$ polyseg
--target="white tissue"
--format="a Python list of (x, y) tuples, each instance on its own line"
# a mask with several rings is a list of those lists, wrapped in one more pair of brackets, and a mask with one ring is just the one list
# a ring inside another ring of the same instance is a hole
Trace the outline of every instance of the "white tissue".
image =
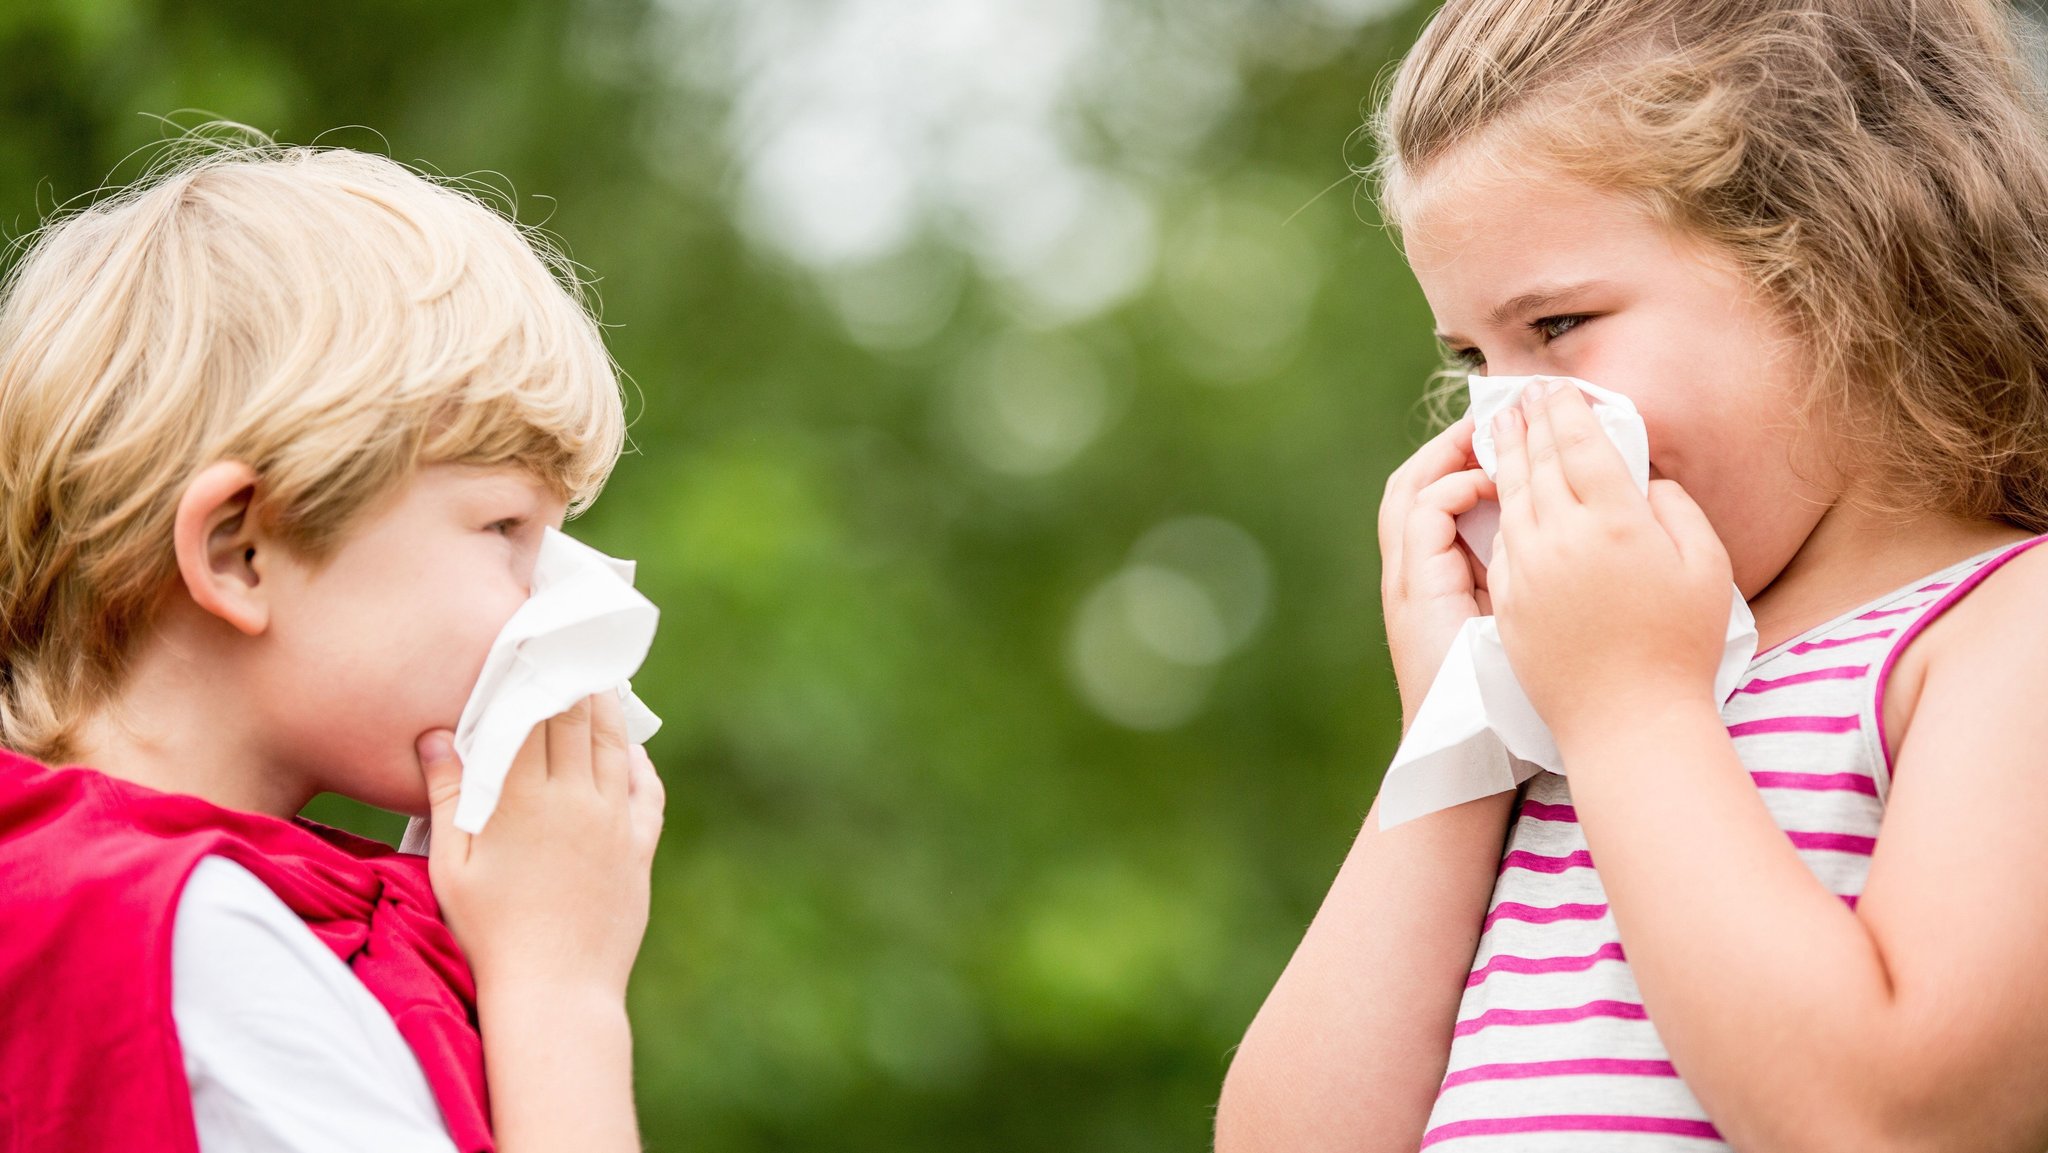
[[(1469, 619), (1457, 634), (1384, 778), (1378, 798), (1382, 829), (1458, 804), (1511, 789), (1541, 770), (1563, 774), (1562, 760), (1553, 738), (1513, 674), (1493, 616)], [(1536, 380), (1555, 380), (1577, 387), (1593, 401), (1594, 414), (1621, 454), (1638, 489), (1647, 492), (1649, 463), (1646, 428), (1628, 398), (1573, 377), (1469, 377), (1475, 458), (1489, 477), (1498, 467), (1491, 433), (1494, 414), (1519, 401), (1523, 391)], [(1733, 592), (1723, 654), (1715, 681), (1716, 699), (1725, 705), (1756, 652), (1757, 634), (1752, 616), (1738, 589)], [(1458, 519), (1459, 534), (1483, 565), (1489, 563), (1499, 523), (1499, 507), (1485, 502)]]
[[(538, 550), (529, 599), (513, 614), (494, 641), (457, 725), (453, 744), (462, 762), (461, 788), (454, 819), (455, 827), (472, 834), (481, 832), (497, 804), (512, 762), (534, 727), (594, 693), (615, 690), (624, 708), (628, 740), (642, 744), (660, 727), (661, 720), (631, 692), (629, 679), (646, 659), (658, 621), (659, 609), (633, 587), (634, 563), (610, 557), (549, 527)], [(426, 821), (415, 818), (400, 849), (424, 853)]]

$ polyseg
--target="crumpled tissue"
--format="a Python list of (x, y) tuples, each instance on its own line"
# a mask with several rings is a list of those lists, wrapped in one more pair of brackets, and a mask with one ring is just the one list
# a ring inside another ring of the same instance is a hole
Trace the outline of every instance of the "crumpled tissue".
[[(455, 730), (454, 746), (462, 764), (461, 788), (453, 824), (467, 833), (480, 833), (495, 809), (514, 758), (534, 727), (596, 692), (615, 690), (623, 704), (628, 740), (641, 745), (659, 729), (661, 720), (631, 692), (629, 679), (646, 659), (658, 621), (659, 609), (633, 586), (635, 563), (610, 557), (548, 526), (538, 552), (528, 598), (506, 623), (493, 643)], [(428, 822), (414, 818), (401, 845), (402, 851), (425, 852)]]
[[(1514, 788), (1539, 771), (1565, 772), (1555, 741), (1514, 676), (1493, 616), (1480, 616), (1462, 626), (1383, 779), (1378, 801), (1382, 829), (1452, 806)], [(1492, 432), (1493, 415), (1519, 401), (1524, 390), (1539, 379), (1570, 383), (1588, 396), (1602, 428), (1621, 453), (1639, 490), (1647, 492), (1649, 461), (1646, 428), (1628, 397), (1575, 378), (1535, 376), (1499, 377), (1469, 376), (1475, 456), (1488, 477), (1495, 476), (1498, 464)], [(1755, 654), (1758, 636), (1750, 610), (1738, 590), (1733, 593), (1722, 658), (1715, 680), (1716, 699), (1725, 705)], [(1459, 518), (1458, 533), (1482, 565), (1489, 564), (1499, 526), (1499, 506), (1489, 500)]]

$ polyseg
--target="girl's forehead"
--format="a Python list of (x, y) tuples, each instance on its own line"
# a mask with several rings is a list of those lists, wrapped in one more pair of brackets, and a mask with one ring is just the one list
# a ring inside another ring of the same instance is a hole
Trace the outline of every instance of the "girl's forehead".
[(1559, 280), (1625, 276), (1630, 270), (1660, 265), (1675, 253), (1668, 232), (1634, 200), (1544, 171), (1519, 173), (1495, 167), (1434, 171), (1414, 184), (1415, 199), (1404, 203), (1402, 240), (1411, 267), (1422, 281), (1469, 282), (1524, 278)]

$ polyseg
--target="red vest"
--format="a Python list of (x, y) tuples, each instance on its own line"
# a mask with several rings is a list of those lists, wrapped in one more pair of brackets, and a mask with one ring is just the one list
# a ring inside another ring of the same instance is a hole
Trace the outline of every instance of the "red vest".
[(258, 876), (348, 966), (387, 1010), (420, 1062), (459, 1151), (485, 1153), (493, 1149), (472, 977), (454, 937), (439, 917), (424, 858), (314, 823), (222, 809), (196, 797), (161, 793), (84, 768), (52, 769), (0, 750), (0, 1153), (198, 1153), (189, 1089), (172, 1014), (172, 930), (180, 893), (196, 863), (209, 853), (229, 859)]

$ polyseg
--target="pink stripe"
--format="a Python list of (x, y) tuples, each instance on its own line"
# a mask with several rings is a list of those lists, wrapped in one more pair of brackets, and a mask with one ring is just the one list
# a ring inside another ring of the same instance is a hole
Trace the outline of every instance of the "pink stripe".
[(1796, 849), (1811, 850), (1840, 851), (1869, 856), (1874, 851), (1876, 838), (1839, 833), (1788, 831), (1787, 835)]
[(1917, 591), (1926, 592), (1945, 590), (1952, 587), (1955, 582), (1938, 582), (1923, 586)]
[(1847, 906), (1852, 911), (1856, 909), (1860, 900), (1860, 895), (1856, 894), (1850, 894), (1848, 895), (1839, 895), (1840, 898)]
[(1468, 989), (1482, 983), (1495, 972), (1509, 972), (1521, 974), (1535, 974), (1583, 971), (1604, 960), (1626, 960), (1620, 942), (1609, 942), (1591, 954), (1579, 956), (1529, 958), (1511, 955), (1498, 955), (1470, 974), (1467, 981)]
[(1812, 733), (1844, 733), (1856, 731), (1860, 725), (1860, 718), (1854, 715), (1842, 716), (1806, 716), (1795, 715), (1762, 718), (1758, 720), (1739, 722), (1726, 727), (1731, 738), (1757, 734), (1789, 732)]
[(1540, 907), (1514, 902), (1502, 902), (1484, 920), (1483, 929), (1490, 929), (1497, 921), (1506, 920), (1536, 924), (1547, 924), (1562, 921), (1597, 920), (1606, 915), (1609, 906), (1605, 904), (1579, 904), (1569, 903), (1551, 907)]
[(1809, 652), (1844, 646), (1865, 641), (1891, 637), (1896, 630), (1887, 629), (1859, 635), (1804, 642), (1792, 646), (1788, 651), (1795, 654), (1804, 654)]
[(1875, 620), (1916, 611), (1923, 606), (1919, 605), (1909, 605), (1891, 608), (1874, 610), (1861, 614), (1853, 619), (1860, 620)]
[(1574, 868), (1592, 868), (1593, 864), (1589, 850), (1578, 850), (1564, 856), (1543, 855), (1517, 849), (1504, 857), (1499, 871), (1503, 873), (1512, 868), (1520, 868), (1539, 873), (1558, 874)]
[(1477, 1119), (1447, 1123), (1427, 1131), (1421, 1143), (1422, 1148), (1459, 1137), (1548, 1132), (1621, 1132), (1652, 1133), (1720, 1140), (1720, 1133), (1708, 1122), (1688, 1119), (1607, 1115), (1546, 1115), (1511, 1118)]
[(1923, 630), (1956, 602), (2003, 565), (2048, 539), (2048, 535), (2038, 535), (2013, 545), (1991, 558), (1955, 585), (1909, 625), (1905, 633), (1896, 644), (1892, 645), (1880, 670), (1874, 688), (1877, 745), (1885, 761), (1888, 780), (1894, 767), (1884, 727), (1883, 703), (1889, 677), (1899, 657), (1919, 634)]
[(1453, 1036), (1462, 1037), (1496, 1025), (1518, 1026), (1566, 1023), (1595, 1018), (1634, 1020), (1647, 1020), (1646, 1010), (1641, 1004), (1612, 1000), (1598, 1000), (1574, 1007), (1551, 1009), (1492, 1009), (1473, 1019), (1457, 1022)]
[(1445, 1078), (1441, 1086), (1442, 1091), (1471, 1082), (1582, 1075), (1677, 1077), (1677, 1073), (1670, 1061), (1596, 1058), (1482, 1065), (1454, 1072)]
[(1759, 788), (1776, 788), (1812, 791), (1853, 791), (1876, 797), (1877, 789), (1874, 779), (1864, 774), (1850, 772), (1823, 774), (1771, 771), (1757, 771), (1750, 774)]
[(1568, 805), (1555, 805), (1532, 801), (1524, 801), (1519, 812), (1523, 818), (1564, 822), (1577, 822), (1575, 807)]
[(1860, 678), (1870, 670), (1870, 664), (1851, 666), (1838, 666), (1812, 670), (1774, 679), (1753, 679), (1735, 689), (1735, 695), (1761, 693), (1784, 687), (1818, 681)]

